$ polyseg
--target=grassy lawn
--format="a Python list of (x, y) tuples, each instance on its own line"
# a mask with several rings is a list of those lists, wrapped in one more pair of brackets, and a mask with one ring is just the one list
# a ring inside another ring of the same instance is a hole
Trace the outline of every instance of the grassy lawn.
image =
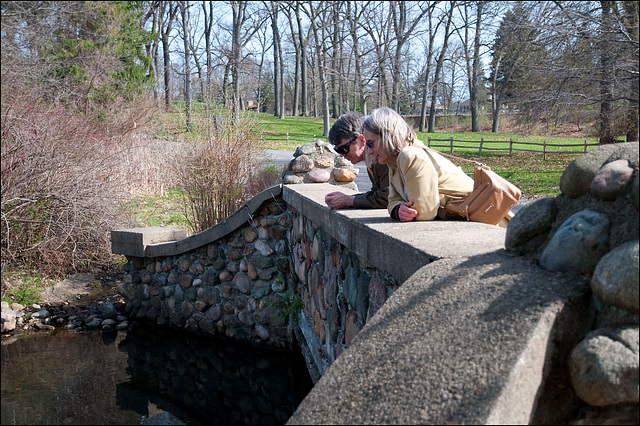
[[(568, 138), (508, 133), (476, 132), (443, 132), (435, 133), (417, 132), (417, 137), (426, 143), (430, 137), (433, 145), (446, 145), (433, 148), (445, 153), (449, 153), (449, 138), (455, 139), (453, 155), (485, 163), (498, 173), (519, 187), (527, 197), (555, 196), (559, 194), (559, 181), (563, 171), (571, 161), (581, 154), (584, 148), (585, 138)], [(267, 149), (293, 150), (304, 143), (310, 142), (314, 136), (321, 137), (323, 130), (323, 117), (287, 117), (280, 119), (271, 114), (251, 112), (247, 116), (256, 119)], [(180, 133), (176, 130), (184, 129), (184, 103), (175, 106), (173, 113), (164, 114), (164, 129), (170, 129), (174, 135)], [(525, 145), (513, 145), (513, 156), (508, 155), (509, 143), (496, 141), (510, 141), (542, 144), (546, 141), (548, 145), (570, 145), (565, 147), (548, 147), (547, 151), (579, 151), (575, 153), (561, 154), (549, 154), (545, 160), (542, 153), (522, 152), (516, 149), (542, 150), (543, 146)], [(472, 175), (473, 165), (457, 161), (468, 174)], [(484, 140), (482, 156), (477, 152), (480, 140)], [(194, 104), (194, 112), (199, 112), (204, 110), (201, 104)], [(597, 143), (597, 139), (589, 138), (589, 144)], [(330, 125), (336, 121), (332, 117)], [(491, 148), (505, 149), (497, 151)], [(193, 120), (199, 123), (204, 120)]]
[(182, 191), (173, 189), (161, 194), (128, 201), (126, 204), (136, 225), (142, 227), (161, 227), (178, 228), (187, 229), (190, 233), (192, 230), (190, 224), (185, 218)]

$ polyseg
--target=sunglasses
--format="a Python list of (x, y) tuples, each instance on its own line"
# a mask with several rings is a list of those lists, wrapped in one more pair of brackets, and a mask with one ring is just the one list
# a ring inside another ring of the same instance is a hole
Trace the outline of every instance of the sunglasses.
[(347, 143), (336, 148), (335, 149), (336, 153), (338, 153), (340, 155), (345, 155), (349, 152), (350, 148), (350, 145), (357, 140), (358, 136), (355, 137)]

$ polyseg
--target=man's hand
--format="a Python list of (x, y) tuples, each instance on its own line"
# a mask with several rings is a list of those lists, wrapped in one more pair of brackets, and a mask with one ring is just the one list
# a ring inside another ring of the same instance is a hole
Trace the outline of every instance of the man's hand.
[(400, 205), (398, 212), (398, 218), (402, 221), (411, 221), (418, 215), (418, 211), (412, 208), (413, 202), (405, 202)]
[(325, 195), (325, 203), (332, 209), (341, 209), (347, 207), (352, 207), (353, 205), (354, 196), (344, 194), (340, 192), (333, 192)]

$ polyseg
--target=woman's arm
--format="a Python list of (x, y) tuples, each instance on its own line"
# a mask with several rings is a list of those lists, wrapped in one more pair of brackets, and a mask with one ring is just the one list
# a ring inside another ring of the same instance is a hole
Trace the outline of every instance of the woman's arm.
[(407, 147), (400, 152), (397, 162), (398, 166), (398, 172), (402, 175), (407, 199), (414, 204), (410, 207), (418, 211), (415, 220), (432, 220), (436, 217), (440, 203), (440, 198), (438, 188), (438, 173), (425, 151), (419, 148)]

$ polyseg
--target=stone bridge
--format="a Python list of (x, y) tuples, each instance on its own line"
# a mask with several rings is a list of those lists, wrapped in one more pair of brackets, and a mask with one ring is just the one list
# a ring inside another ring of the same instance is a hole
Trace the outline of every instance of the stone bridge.
[[(336, 188), (328, 184), (274, 186), (259, 194), (222, 223), (188, 238), (183, 230), (152, 228), (112, 231), (113, 252), (127, 256), (126, 275), (120, 291), (127, 301), (127, 313), (132, 317), (201, 334), (215, 335), (277, 347), (299, 343), (316, 385), (288, 422), (293, 423), (436, 423), (562, 423), (578, 403), (567, 377), (566, 362), (570, 351), (592, 327), (593, 305), (588, 280), (575, 274), (545, 271), (532, 260), (504, 251), (505, 229), (480, 223), (440, 221), (401, 223), (390, 220), (385, 210), (328, 210), (323, 196)], [(303, 305), (296, 322), (282, 315)]]

